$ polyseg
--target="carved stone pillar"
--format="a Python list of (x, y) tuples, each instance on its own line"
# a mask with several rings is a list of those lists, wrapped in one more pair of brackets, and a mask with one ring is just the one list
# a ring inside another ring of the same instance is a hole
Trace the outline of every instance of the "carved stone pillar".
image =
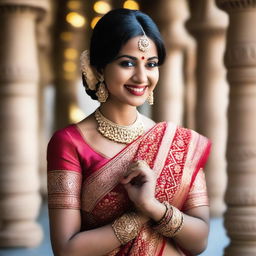
[(206, 167), (206, 177), (208, 188), (208, 192), (210, 200), (210, 208), (212, 216), (221, 216), (225, 209), (224, 198), (224, 194), (226, 186), (226, 163), (225, 156), (227, 131), (227, 124), (226, 115), (228, 95), (228, 86), (226, 80), (226, 73), (223, 61), (225, 41), (225, 34), (228, 21), (227, 15), (216, 7), (214, 0), (191, 0), (189, 3), (191, 16), (187, 24), (188, 29), (195, 36), (197, 43), (197, 65), (196, 76), (197, 84), (196, 117), (196, 130), (208, 137), (212, 140), (212, 151)]
[(81, 81), (80, 62), (79, 62), (81, 51), (85, 49), (85, 39), (87, 31), (86, 27), (89, 26), (88, 21), (85, 16), (85, 10), (84, 6), (86, 1), (73, 1), (77, 4), (70, 4), (72, 1), (65, 0), (56, 2), (56, 16), (55, 21), (53, 55), (54, 78), (55, 92), (55, 101), (54, 130), (64, 127), (70, 123), (74, 122), (71, 115), (73, 110), (78, 110), (78, 98), (77, 94), (78, 90), (77, 86), (79, 81)]
[(19, 246), (30, 247), (37, 246), (41, 241), (43, 236), (41, 227), (36, 223), (36, 219), (39, 213), (41, 200), (39, 192), (38, 165), (38, 92), (39, 73), (37, 54), (37, 44), (35, 31), (36, 21), (45, 11), (48, 5), (46, 0), (35, 1), (23, 0), (0, 0), (0, 28), (2, 38), (0, 46), (0, 130), (0, 243), (0, 247), (8, 247)]
[(172, 121), (178, 124), (183, 124), (184, 104), (184, 97), (185, 99), (184, 90), (185, 85), (184, 76), (184, 65), (186, 57), (185, 54), (187, 53), (186, 49), (192, 45), (193, 48), (193, 43), (184, 26), (184, 22), (188, 17), (188, 12), (186, 0), (163, 0), (157, 1), (141, 0), (141, 9), (150, 15), (159, 27), (164, 39), (167, 51), (167, 57), (164, 65), (160, 71), (161, 73), (159, 83), (155, 90), (155, 101), (153, 109), (153, 119), (156, 121)]
[(230, 22), (227, 32), (227, 40), (225, 56), (225, 63), (228, 71), (227, 76), (230, 86), (230, 100), (228, 114), (228, 141), (227, 150), (228, 172), (228, 185), (226, 195), (227, 211), (225, 214), (225, 226), (231, 241), (230, 245), (225, 249), (225, 256), (256, 256), (256, 189), (255, 185), (256, 175), (255, 167), (256, 138), (255, 134), (256, 130), (256, 31), (255, 27), (256, 23), (256, 1), (234, 0), (216, 0), (218, 6), (229, 14)]
[(51, 127), (51, 122), (49, 122), (49, 115), (53, 113), (50, 108), (46, 98), (49, 94), (48, 91), (53, 82), (53, 70), (51, 56), (53, 55), (52, 46), (53, 41), (52, 38), (52, 33), (50, 33), (53, 23), (53, 12), (54, 10), (53, 3), (52, 0), (49, 4), (49, 10), (46, 14), (44, 18), (37, 25), (37, 31), (38, 53), (40, 76), (39, 86), (38, 103), (39, 107), (38, 111), (39, 119), (39, 125), (38, 129), (39, 135), (39, 163), (40, 185), (40, 191), (44, 198), (47, 194), (47, 173), (46, 150), (50, 135), (49, 127)]

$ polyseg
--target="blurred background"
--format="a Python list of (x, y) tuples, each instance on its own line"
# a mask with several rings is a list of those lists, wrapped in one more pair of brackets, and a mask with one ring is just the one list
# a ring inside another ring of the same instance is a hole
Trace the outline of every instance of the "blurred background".
[(165, 120), (193, 129), (210, 138), (213, 142), (212, 153), (205, 169), (211, 210), (211, 229), (208, 250), (201, 255), (208, 256), (232, 255), (247, 256), (256, 255), (256, 190), (254, 184), (256, 177), (256, 113), (256, 0), (140, 0), (136, 1), (128, 0), (58, 0), (0, 0), (0, 144), (0, 256), (52, 255), (50, 246), (47, 210), (46, 153), (47, 144), (54, 131), (67, 125), (81, 120), (95, 110), (99, 104), (88, 97), (82, 85), (80, 67), (80, 53), (88, 48), (91, 32), (98, 20), (109, 10), (122, 7), (141, 10), (150, 15), (157, 24), (163, 36), (167, 51), (166, 63), (160, 68), (160, 78), (155, 94), (155, 102), (153, 106), (143, 105), (138, 110), (157, 122)]

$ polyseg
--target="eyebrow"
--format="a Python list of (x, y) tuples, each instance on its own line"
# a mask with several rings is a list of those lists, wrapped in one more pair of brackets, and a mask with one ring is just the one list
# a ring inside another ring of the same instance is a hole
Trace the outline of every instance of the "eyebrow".
[[(135, 61), (139, 59), (133, 56), (127, 55), (121, 55), (119, 56), (118, 56), (114, 59), (117, 60), (124, 57), (127, 58), (131, 59)], [(154, 56), (149, 58), (146, 60), (158, 59), (158, 57), (156, 56)]]

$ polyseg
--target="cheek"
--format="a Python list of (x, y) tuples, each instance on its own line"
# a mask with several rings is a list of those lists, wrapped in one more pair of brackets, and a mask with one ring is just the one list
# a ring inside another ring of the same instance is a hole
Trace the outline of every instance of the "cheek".
[(131, 75), (129, 71), (128, 70), (116, 69), (114, 70), (113, 68), (113, 70), (105, 75), (105, 82), (108, 84), (113, 84), (118, 85), (125, 84), (129, 79)]
[(159, 79), (159, 71), (158, 70), (154, 72), (151, 77), (152, 84), (156, 85)]

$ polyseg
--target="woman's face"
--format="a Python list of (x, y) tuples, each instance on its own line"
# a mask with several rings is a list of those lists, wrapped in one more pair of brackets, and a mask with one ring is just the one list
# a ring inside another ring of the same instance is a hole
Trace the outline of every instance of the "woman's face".
[(109, 92), (109, 96), (108, 101), (111, 101), (134, 106), (138, 106), (143, 104), (149, 95), (149, 94), (155, 87), (158, 81), (159, 75), (158, 62), (158, 58), (157, 49), (153, 41), (149, 38), (150, 44), (150, 48), (145, 52), (140, 51), (138, 47), (138, 42), (141, 37), (142, 36), (138, 36), (131, 39), (122, 47), (117, 57), (111, 63), (107, 64), (103, 71), (105, 81), (107, 88)]

